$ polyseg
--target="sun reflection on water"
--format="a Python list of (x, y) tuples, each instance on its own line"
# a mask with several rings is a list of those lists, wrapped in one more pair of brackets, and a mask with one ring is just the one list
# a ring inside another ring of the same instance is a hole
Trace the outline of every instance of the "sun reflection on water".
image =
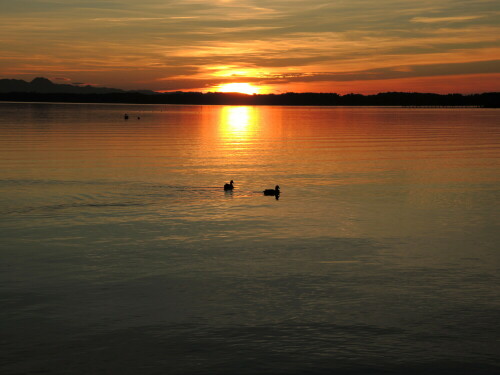
[(229, 138), (238, 139), (247, 138), (250, 132), (252, 132), (256, 122), (256, 112), (254, 107), (244, 106), (235, 106), (237, 107), (228, 106), (222, 108), (221, 116), (220, 129), (223, 136)]

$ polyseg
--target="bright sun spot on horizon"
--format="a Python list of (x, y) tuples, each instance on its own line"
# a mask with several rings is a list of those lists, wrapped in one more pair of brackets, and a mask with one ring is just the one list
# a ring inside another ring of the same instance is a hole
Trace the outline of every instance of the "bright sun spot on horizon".
[(228, 84), (223, 84), (219, 86), (218, 85), (217, 91), (220, 92), (224, 92), (228, 93), (230, 92), (237, 93), (241, 93), (250, 95), (259, 93), (259, 88), (248, 83), (226, 83)]

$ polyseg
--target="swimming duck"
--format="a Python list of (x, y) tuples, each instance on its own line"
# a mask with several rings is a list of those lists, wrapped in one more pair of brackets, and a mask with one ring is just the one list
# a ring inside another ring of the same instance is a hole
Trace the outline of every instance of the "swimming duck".
[(276, 184), (275, 189), (267, 189), (263, 191), (264, 195), (273, 196), (278, 196), (280, 193), (280, 187), (277, 185)]
[(233, 190), (234, 188), (233, 184), (234, 184), (233, 180), (231, 180), (229, 184), (227, 182), (224, 186), (224, 190), (226, 191)]

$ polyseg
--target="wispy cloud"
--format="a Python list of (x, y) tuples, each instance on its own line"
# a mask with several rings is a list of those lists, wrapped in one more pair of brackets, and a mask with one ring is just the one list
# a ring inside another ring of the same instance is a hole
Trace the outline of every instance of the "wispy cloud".
[(90, 20), (92, 21), (105, 22), (134, 22), (153, 21), (176, 20), (180, 20), (193, 19), (200, 18), (196, 16), (179, 16), (177, 17), (129, 17), (107, 18), (94, 18)]
[(478, 19), (483, 17), (485, 16), (479, 15), (473, 15), (469, 16), (464, 16), (442, 17), (415, 17), (411, 19), (411, 22), (422, 23), (432, 23), (453, 22), (460, 22)]

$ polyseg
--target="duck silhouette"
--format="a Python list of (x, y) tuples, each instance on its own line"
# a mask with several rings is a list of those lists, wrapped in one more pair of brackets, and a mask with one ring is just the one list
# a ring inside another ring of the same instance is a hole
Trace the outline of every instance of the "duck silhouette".
[(267, 189), (263, 191), (264, 195), (271, 196), (279, 196), (280, 192), (280, 188), (277, 184), (274, 189)]
[(234, 183), (232, 179), (229, 184), (227, 182), (224, 186), (224, 190), (227, 191), (229, 191), (234, 189), (234, 185), (233, 185)]

